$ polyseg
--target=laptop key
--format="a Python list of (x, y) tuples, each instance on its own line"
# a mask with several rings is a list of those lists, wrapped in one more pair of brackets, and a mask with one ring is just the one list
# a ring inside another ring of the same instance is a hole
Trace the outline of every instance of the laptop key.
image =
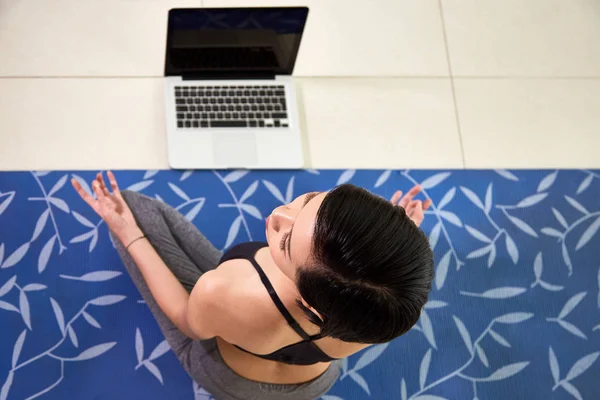
[(235, 120), (231, 120), (227, 121), (211, 121), (209, 125), (213, 128), (226, 127), (247, 127), (248, 125), (246, 121), (241, 120), (233, 121)]
[(216, 113), (210, 113), (209, 116), (210, 119), (215, 119), (216, 117)]
[(185, 121), (185, 127), (187, 128), (191, 127), (191, 121)]
[(197, 121), (193, 121), (192, 124), (194, 128), (198, 128), (199, 126), (199, 122)]
[(198, 113), (194, 113), (194, 119), (200, 119), (200, 114)]
[(200, 123), (200, 127), (205, 128), (209, 127), (209, 122), (207, 121), (201, 121)]
[(188, 110), (188, 107), (186, 106), (177, 106), (176, 109), (177, 112), (184, 112)]
[(274, 120), (274, 126), (276, 127), (280, 127), (280, 121), (278, 120)]
[(259, 128), (260, 127), (264, 127), (265, 125), (264, 121), (262, 120), (258, 121)]
[(217, 118), (219, 119), (223, 119), (224, 116), (223, 113), (217, 113)]
[(208, 113), (202, 113), (201, 116), (202, 119), (208, 119)]
[(234, 111), (234, 106), (232, 105), (230, 105), (227, 107), (228, 111)]
[(187, 113), (186, 116), (187, 119), (192, 119), (193, 115), (192, 117), (192, 113)]
[(285, 113), (272, 113), (272, 118), (279, 119), (285, 119), (287, 118), (287, 114)]
[(189, 109), (189, 111), (194, 112), (196, 111), (196, 107), (194, 106), (190, 106)]
[(226, 113), (225, 114), (225, 119), (226, 119), (228, 120), (232, 118), (232, 114), (228, 112)]
[(277, 96), (284, 96), (285, 94), (286, 93), (282, 90), (278, 90), (273, 93)]
[(178, 121), (177, 124), (178, 128), (183, 128), (184, 126), (184, 122), (182, 121)]
[(252, 127), (257, 127), (257, 122), (256, 120), (252, 120), (250, 121), (249, 122), (249, 126)]
[(199, 98), (195, 98), (194, 101), (195, 104), (199, 104), (201, 103), (201, 99)]
[(186, 103), (185, 99), (181, 99), (183, 98), (179, 99), (176, 99), (176, 104), (186, 104)]

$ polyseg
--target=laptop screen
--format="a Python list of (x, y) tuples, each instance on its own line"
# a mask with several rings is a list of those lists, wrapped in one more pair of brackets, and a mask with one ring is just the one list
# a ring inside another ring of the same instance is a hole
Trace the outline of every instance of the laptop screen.
[(221, 8), (191, 9), (172, 9), (169, 13), (165, 70), (165, 76), (232, 77), (246, 77), (270, 75), (291, 75), (293, 70), (308, 12), (306, 7), (287, 7), (283, 8)]

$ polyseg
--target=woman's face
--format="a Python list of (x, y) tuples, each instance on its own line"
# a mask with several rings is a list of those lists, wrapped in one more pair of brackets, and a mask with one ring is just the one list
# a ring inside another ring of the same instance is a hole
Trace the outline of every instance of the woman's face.
[(306, 264), (310, 256), (312, 244), (312, 239), (318, 210), (327, 192), (311, 192), (298, 197), (290, 203), (276, 208), (266, 220), (266, 236), (272, 258), (284, 274), (294, 281), (297, 268)]

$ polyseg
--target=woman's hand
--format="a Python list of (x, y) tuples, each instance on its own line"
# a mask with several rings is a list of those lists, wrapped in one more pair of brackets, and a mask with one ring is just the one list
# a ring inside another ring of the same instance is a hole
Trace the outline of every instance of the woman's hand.
[(424, 202), (412, 199), (421, 192), (421, 185), (416, 185), (403, 196), (402, 191), (396, 191), (391, 199), (391, 203), (405, 209), (406, 213), (413, 222), (419, 227), (424, 218), (424, 211), (428, 209), (432, 203), (431, 199)]
[(71, 180), (72, 185), (81, 197), (105, 222), (110, 230), (126, 245), (132, 240), (144, 234), (139, 228), (130, 209), (120, 193), (116, 178), (112, 172), (108, 170), (107, 174), (112, 188), (112, 194), (105, 184), (102, 173), (98, 173), (96, 178), (92, 183), (92, 189), (96, 195), (97, 199), (88, 194), (75, 179)]

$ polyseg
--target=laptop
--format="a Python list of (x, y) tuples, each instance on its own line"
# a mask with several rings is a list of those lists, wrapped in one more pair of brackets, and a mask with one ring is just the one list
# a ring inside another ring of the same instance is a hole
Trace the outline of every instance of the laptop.
[(308, 13), (307, 7), (267, 7), (263, 8), (213, 8), (173, 9), (169, 11), (165, 67), (165, 88), (168, 159), (170, 167), (177, 169), (232, 168), (302, 168), (303, 161), (298, 107), (292, 74)]

